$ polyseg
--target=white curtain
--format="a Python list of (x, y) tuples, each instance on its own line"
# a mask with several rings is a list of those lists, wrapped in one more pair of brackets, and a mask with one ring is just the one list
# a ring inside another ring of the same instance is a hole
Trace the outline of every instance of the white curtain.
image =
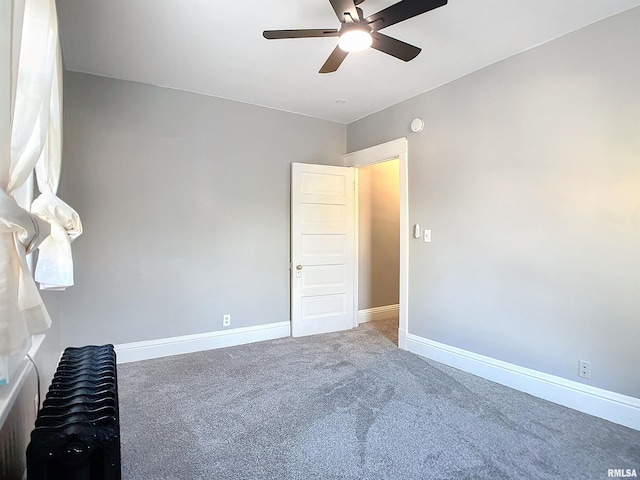
[[(54, 171), (59, 163), (60, 129), (60, 57), (55, 0), (25, 0), (23, 16), (20, 8), (13, 10), (12, 32), (22, 32), (19, 36), (11, 33), (13, 44), (13, 60), (9, 62), (11, 76), (9, 92), (1, 91), (1, 95), (11, 95), (10, 133), (0, 138), (10, 138), (10, 149), (0, 145), (0, 355), (16, 354), (28, 336), (44, 331), (50, 326), (51, 321), (27, 265), (26, 254), (32, 251), (49, 235), (51, 228), (49, 222), (17, 206), (12, 194), (27, 180), (37, 163), (42, 162), (41, 171)], [(46, 174), (40, 174), (37, 180), (43, 184), (50, 183)], [(54, 187), (45, 193), (52, 196), (57, 188), (57, 176)], [(56, 159), (51, 159), (50, 151), (58, 151)], [(13, 6), (19, 3), (11, 0)]]
[(82, 232), (82, 225), (78, 213), (56, 195), (58, 188), (61, 170), (62, 138), (62, 66), (59, 44), (56, 56), (56, 73), (53, 78), (50, 112), (49, 131), (43, 150), (37, 163), (35, 169), (38, 188), (41, 193), (32, 204), (30, 211), (51, 224), (51, 233), (40, 245), (35, 274), (36, 281), (40, 283), (40, 288), (48, 290), (63, 290), (74, 284), (71, 244)]

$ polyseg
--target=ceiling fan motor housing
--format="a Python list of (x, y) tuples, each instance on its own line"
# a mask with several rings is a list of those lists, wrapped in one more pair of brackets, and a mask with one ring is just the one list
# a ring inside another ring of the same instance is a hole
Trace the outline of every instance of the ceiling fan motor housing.
[(346, 52), (352, 52), (364, 50), (372, 45), (371, 29), (365, 24), (347, 24), (345, 23), (340, 30), (339, 47)]

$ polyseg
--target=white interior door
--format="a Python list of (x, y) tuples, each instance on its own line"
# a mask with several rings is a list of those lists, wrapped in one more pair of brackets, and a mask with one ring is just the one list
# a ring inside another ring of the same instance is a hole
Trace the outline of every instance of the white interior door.
[(354, 168), (292, 163), (291, 230), (291, 277), (292, 293), (291, 302), (292, 336), (301, 336), (348, 329), (354, 326), (353, 316), (355, 248), (355, 199)]

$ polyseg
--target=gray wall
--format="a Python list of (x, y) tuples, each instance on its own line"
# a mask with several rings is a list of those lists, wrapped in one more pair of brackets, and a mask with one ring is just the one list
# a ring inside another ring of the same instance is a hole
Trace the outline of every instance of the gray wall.
[(201, 95), (82, 74), (65, 73), (65, 130), (61, 196), (81, 214), (85, 232), (74, 244), (76, 286), (60, 297), (61, 341), (63, 346), (105, 342), (120, 343), (222, 330), (222, 314), (231, 313), (231, 328), (289, 321), (289, 201), (291, 161), (340, 165), (345, 151), (345, 125)]
[(54, 291), (41, 291), (40, 293), (48, 311), (52, 321), (52, 325), (45, 333), (45, 339), (43, 343), (40, 347), (34, 359), (39, 368), (41, 389), (43, 399), (48, 390), (58, 365), (60, 357), (64, 348), (61, 345), (60, 336), (61, 326), (59, 310), (60, 299), (70, 291), (70, 289), (62, 292)]
[(358, 168), (358, 290), (358, 310), (399, 304), (399, 165), (398, 160), (394, 160)]
[[(409, 333), (512, 363), (640, 398), (639, 352), (640, 324), (640, 61), (640, 7), (528, 51), (347, 126), (348, 152), (404, 136), (409, 138), (409, 181), (410, 223), (432, 229), (433, 243), (410, 241)], [(582, 380), (577, 374), (579, 359), (592, 361), (592, 380)], [(426, 119), (425, 131), (411, 135), (408, 124), (416, 115)]]

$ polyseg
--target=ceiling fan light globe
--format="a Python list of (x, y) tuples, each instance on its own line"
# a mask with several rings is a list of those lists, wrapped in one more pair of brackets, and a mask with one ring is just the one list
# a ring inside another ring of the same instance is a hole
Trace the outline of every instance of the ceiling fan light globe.
[(341, 49), (347, 52), (352, 52), (361, 51), (371, 46), (372, 42), (372, 38), (369, 32), (361, 29), (352, 29), (341, 33), (338, 44)]

